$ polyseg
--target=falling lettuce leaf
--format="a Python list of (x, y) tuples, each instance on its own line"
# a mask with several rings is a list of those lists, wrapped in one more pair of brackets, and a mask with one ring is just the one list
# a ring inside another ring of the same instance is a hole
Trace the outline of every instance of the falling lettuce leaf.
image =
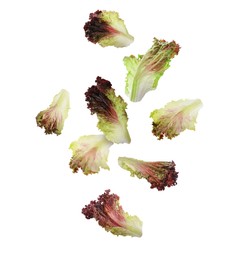
[(166, 40), (159, 40), (155, 38), (152, 46), (145, 55), (139, 55), (136, 57), (133, 55), (124, 57), (123, 60), (127, 70), (125, 94), (129, 97), (131, 101), (136, 102), (141, 101), (144, 96), (148, 91), (156, 89), (158, 82), (160, 78), (169, 67), (171, 59), (178, 54), (180, 47), (175, 41), (169, 42), (164, 41)]
[(109, 170), (109, 165), (108, 167), (107, 162), (109, 151), (109, 149), (113, 143), (107, 140), (104, 135), (88, 135), (86, 136), (81, 136), (78, 140), (71, 143), (69, 148), (73, 151), (73, 155), (70, 161), (70, 168), (74, 171), (72, 172), (76, 173), (80, 167), (85, 175), (91, 174), (98, 173), (100, 169), (100, 167)]
[(69, 95), (68, 91), (67, 91), (63, 89), (56, 95), (55, 95), (51, 104), (48, 109), (42, 111), (37, 114), (36, 118), (37, 126), (42, 127), (45, 129), (45, 134), (50, 134), (55, 133), (56, 135), (60, 135), (62, 130), (64, 126), (64, 122), (68, 115), (68, 111), (70, 106)]
[(175, 164), (173, 161), (169, 162), (158, 161), (154, 162), (147, 162), (140, 160), (135, 159), (126, 157), (119, 157), (118, 160), (120, 167), (130, 172), (132, 177), (136, 176), (141, 179), (142, 178), (146, 179), (151, 185), (151, 188), (156, 188), (160, 191), (165, 189), (165, 187), (169, 187), (173, 186), (177, 184), (176, 179), (177, 181), (178, 173), (175, 169)]
[(171, 139), (179, 135), (183, 131), (187, 129), (191, 130), (195, 130), (195, 125), (197, 117), (199, 111), (202, 106), (202, 103), (200, 99), (193, 100), (185, 99), (180, 99), (182, 100), (173, 101), (166, 104), (164, 108), (154, 110), (150, 116), (153, 120), (153, 128), (152, 132), (160, 141), (164, 136)]
[(88, 107), (92, 114), (96, 113), (99, 121), (97, 125), (99, 129), (103, 132), (106, 138), (110, 141), (116, 143), (130, 143), (130, 137), (129, 133), (127, 129), (127, 123), (128, 119), (126, 111), (127, 105), (124, 101), (121, 96), (115, 96), (115, 90), (110, 86), (112, 86), (110, 82), (98, 76), (96, 80), (97, 85), (94, 85), (88, 89), (89, 90), (85, 93), (86, 97), (86, 101), (88, 102)]
[(110, 46), (121, 47), (125, 47), (129, 45), (134, 41), (134, 37), (129, 34), (127, 30), (123, 20), (120, 18), (118, 13), (113, 11), (102, 11), (98, 10), (95, 12), (90, 14), (89, 18), (90, 20), (84, 25), (85, 35), (91, 43), (99, 44), (103, 47)]
[(103, 194), (99, 196), (97, 201), (92, 201), (82, 209), (82, 212), (88, 220), (89, 219), (94, 218), (98, 223), (102, 227), (107, 231), (111, 232), (112, 234), (117, 235), (137, 237), (142, 237), (142, 221), (136, 216), (131, 216), (126, 212), (122, 208), (119, 203), (119, 196), (115, 194), (110, 194), (110, 190), (106, 190)]

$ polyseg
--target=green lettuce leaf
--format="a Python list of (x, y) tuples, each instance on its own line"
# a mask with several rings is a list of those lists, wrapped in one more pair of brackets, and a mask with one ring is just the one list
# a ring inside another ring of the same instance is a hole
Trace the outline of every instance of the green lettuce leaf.
[(202, 103), (200, 99), (193, 100), (185, 99), (180, 99), (182, 100), (173, 101), (166, 104), (164, 108), (154, 110), (150, 116), (153, 120), (153, 128), (152, 132), (159, 140), (166, 136), (169, 140), (179, 135), (183, 131), (187, 129), (191, 130), (195, 130), (195, 125), (197, 117), (199, 111), (202, 106)]
[(116, 96), (115, 91), (112, 87), (110, 82), (98, 76), (96, 80), (97, 85), (94, 85), (88, 89), (89, 90), (85, 93), (86, 97), (86, 101), (88, 102), (88, 107), (93, 115), (96, 113), (99, 121), (97, 125), (99, 129), (103, 132), (106, 138), (110, 141), (116, 143), (130, 143), (130, 136), (127, 127), (127, 123), (128, 119), (126, 111), (127, 105), (124, 101), (121, 96)]
[(170, 62), (173, 57), (178, 54), (180, 48), (178, 44), (174, 41), (168, 42), (154, 38), (154, 41), (152, 46), (145, 55), (139, 55), (136, 57), (133, 55), (124, 57), (123, 60), (127, 70), (126, 84), (125, 93), (129, 97), (131, 101), (136, 102), (141, 101), (144, 96), (148, 91), (156, 89), (159, 79), (170, 66)]
[(48, 109), (42, 111), (37, 114), (36, 118), (37, 126), (38, 126), (45, 129), (45, 134), (50, 134), (55, 133), (56, 135), (60, 135), (64, 126), (64, 123), (67, 117), (68, 117), (68, 113), (70, 105), (69, 95), (68, 91), (67, 91), (63, 89), (56, 95), (55, 95), (51, 104)]
[(107, 162), (109, 151), (109, 149), (113, 143), (107, 140), (104, 135), (88, 135), (86, 136), (81, 136), (78, 140), (71, 143), (69, 148), (72, 150), (73, 154), (69, 164), (74, 173), (76, 173), (80, 167), (85, 175), (98, 173), (101, 167), (102, 168), (109, 170), (109, 165), (108, 167)]

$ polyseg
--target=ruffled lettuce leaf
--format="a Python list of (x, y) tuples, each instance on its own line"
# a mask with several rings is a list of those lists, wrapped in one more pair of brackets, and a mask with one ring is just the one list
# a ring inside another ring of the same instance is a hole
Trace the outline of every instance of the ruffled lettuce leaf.
[(85, 136), (81, 136), (78, 140), (71, 143), (69, 148), (72, 150), (73, 154), (69, 164), (74, 173), (76, 173), (80, 167), (85, 175), (97, 173), (99, 172), (101, 168), (109, 170), (109, 165), (108, 167), (107, 162), (109, 151), (109, 149), (113, 143), (107, 140), (104, 135), (89, 135)]
[(64, 123), (67, 117), (68, 117), (68, 113), (70, 106), (69, 94), (67, 90), (62, 89), (58, 94), (54, 96), (53, 100), (48, 109), (42, 111), (37, 114), (36, 119), (37, 126), (38, 126), (45, 129), (45, 134), (51, 134), (53, 133), (57, 135), (60, 135), (64, 126)]
[(88, 107), (92, 114), (97, 114), (98, 120), (99, 120), (97, 125), (99, 129), (103, 132), (106, 138), (110, 141), (116, 143), (130, 143), (130, 136), (127, 127), (127, 123), (128, 119), (126, 111), (127, 105), (124, 101), (121, 96), (116, 96), (115, 91), (112, 87), (111, 83), (107, 80), (100, 78), (102, 77), (97, 77), (96, 82), (98, 84), (91, 86), (85, 94), (86, 96), (86, 100), (88, 103)]
[(173, 161), (169, 162), (165, 161), (147, 162), (144, 161), (126, 157), (119, 157), (118, 159), (118, 163), (120, 167), (130, 172), (132, 177), (136, 176), (140, 179), (144, 178), (145, 179), (151, 184), (151, 188), (156, 188), (160, 191), (165, 189), (165, 187), (170, 187), (176, 185), (177, 183), (178, 172), (176, 172), (175, 168), (175, 164)]
[(127, 70), (125, 93), (129, 97), (131, 101), (136, 102), (141, 101), (144, 96), (148, 91), (156, 89), (158, 82), (160, 78), (169, 67), (171, 59), (178, 54), (180, 47), (175, 41), (169, 42), (164, 41), (166, 40), (159, 40), (155, 38), (152, 46), (145, 55), (139, 55), (136, 57), (133, 55), (124, 57), (123, 61), (125, 66)]
[(123, 209), (119, 202), (119, 196), (115, 194), (110, 194), (110, 190), (106, 190), (103, 194), (98, 197), (98, 200), (94, 200), (92, 201), (82, 209), (82, 212), (88, 220), (89, 219), (94, 218), (98, 223), (102, 227), (107, 231), (115, 235), (129, 236), (136, 237), (142, 237), (142, 221), (136, 216), (131, 216), (126, 212)]
[(166, 104), (164, 108), (154, 110), (150, 116), (153, 120), (153, 128), (152, 132), (160, 141), (164, 136), (171, 139), (177, 136), (182, 132), (187, 129), (191, 130), (195, 130), (195, 125), (199, 110), (202, 106), (202, 103), (200, 99), (191, 100), (187, 99), (180, 99), (182, 100), (173, 101)]
[(103, 47), (109, 46), (120, 47), (125, 47), (129, 45), (134, 41), (134, 37), (129, 34), (123, 20), (120, 18), (118, 13), (113, 11), (102, 11), (98, 10), (95, 12), (90, 14), (88, 22), (84, 24), (85, 35), (89, 41), (96, 44), (97, 43)]

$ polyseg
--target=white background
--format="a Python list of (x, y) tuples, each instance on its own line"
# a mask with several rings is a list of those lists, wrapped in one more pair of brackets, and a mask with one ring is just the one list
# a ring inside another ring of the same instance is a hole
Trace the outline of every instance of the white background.
[[(161, 259), (165, 260), (238, 259), (237, 244), (237, 144), (237, 48), (238, 44), (237, 29), (238, 23), (236, 1), (204, 1), (179, 0), (163, 1), (94, 0), (86, 1), (61, 0), (21, 1), (2, 0), (0, 4), (0, 72), (1, 99), (0, 103), (1, 119), (0, 152), (0, 258), (4, 260), (15, 259), (33, 260), (120, 259)], [(71, 155), (69, 144), (80, 136), (100, 133), (96, 126), (97, 120), (86, 107), (84, 93), (94, 82), (97, 75), (109, 80), (118, 93), (128, 102), (129, 130), (132, 140), (131, 144), (113, 145), (110, 150), (109, 159), (111, 171), (101, 170), (98, 175), (86, 176), (80, 172), (73, 175), (68, 165)], [(125, 55), (144, 53), (151, 47), (153, 37), (169, 41), (174, 40), (181, 45), (180, 53), (171, 61), (171, 66), (160, 80), (156, 90), (147, 94), (140, 103), (131, 103), (124, 93), (126, 71), (122, 61)], [(119, 195), (124, 210), (143, 219), (143, 234), (142, 238), (118, 237), (106, 232), (93, 220), (88, 220), (80, 213), (83, 206), (109, 188)], [(176, 139), (158, 141), (151, 133), (150, 111), (165, 105), (169, 101), (181, 98), (200, 98), (204, 105), (199, 114), (195, 131), (185, 131)], [(90, 13), (98, 9), (118, 11), (128, 30), (136, 39), (128, 48), (117, 49), (112, 47), (102, 48), (87, 41), (84, 35), (83, 27)], [(149, 161), (164, 160), (174, 160), (179, 173), (178, 185), (161, 192), (150, 188), (146, 181), (131, 177), (117, 165), (117, 156), (127, 156)], [(48, 107), (53, 97), (62, 88), (68, 89), (71, 97), (71, 108), (61, 136), (47, 135), (36, 126), (35, 117), (38, 112)]]

